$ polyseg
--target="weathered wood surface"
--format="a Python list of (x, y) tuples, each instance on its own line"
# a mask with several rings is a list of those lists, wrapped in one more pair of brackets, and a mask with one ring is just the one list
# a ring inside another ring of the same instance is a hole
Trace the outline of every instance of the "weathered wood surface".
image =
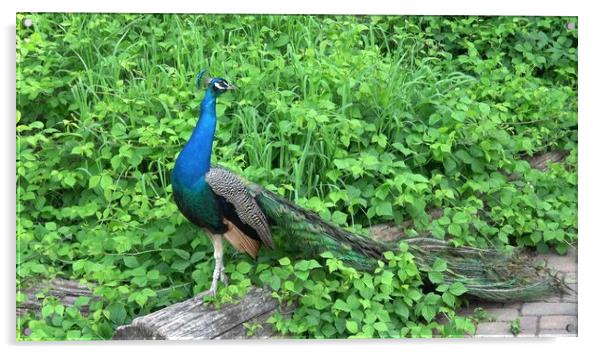
[[(120, 326), (116, 331), (113, 338), (118, 340), (131, 339), (164, 339), (171, 340), (194, 339), (226, 339), (249, 338), (268, 338), (274, 335), (271, 326), (265, 322), (275, 311), (279, 311), (278, 301), (271, 296), (271, 290), (253, 287), (244, 298), (237, 303), (223, 305), (220, 309), (204, 305), (201, 297), (192, 298), (185, 301), (171, 305), (153, 313), (135, 319), (130, 325)], [(252, 335), (247, 336), (246, 322), (250, 325), (259, 324), (260, 327), (253, 331)]]
[[(537, 169), (544, 172), (548, 169), (548, 164), (562, 162), (566, 157), (570, 153), (567, 151), (550, 151), (545, 153), (537, 154), (531, 157), (524, 159), (529, 162), (531, 168)], [(508, 178), (510, 181), (514, 181), (518, 179), (519, 175), (515, 174), (511, 174)]]
[[(57, 278), (50, 280), (45, 280), (19, 290), (28, 297), (26, 300), (18, 304), (16, 308), (16, 313), (17, 317), (31, 311), (39, 314), (41, 307), (44, 296), (51, 296), (56, 298), (62, 302), (66, 306), (72, 306), (78, 297), (83, 296), (93, 297), (91, 289), (87, 286), (82, 284), (78, 281)], [(86, 313), (88, 307), (83, 307), (82, 312)], [(38, 298), (38, 294), (43, 294), (42, 298)]]

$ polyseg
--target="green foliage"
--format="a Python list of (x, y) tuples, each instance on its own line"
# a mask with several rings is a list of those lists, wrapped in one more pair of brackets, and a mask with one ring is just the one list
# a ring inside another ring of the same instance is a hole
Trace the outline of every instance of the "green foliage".
[(256, 270), (261, 284), (272, 288), (273, 294), (283, 306), (295, 303), (300, 306), (289, 318), (281, 314), (273, 315), (268, 321), (281, 333), (301, 338), (374, 338), (431, 337), (436, 334), (443, 336), (461, 336), (467, 333), (474, 333), (475, 328), (472, 322), (455, 314), (454, 310), (460, 302), (457, 297), (465, 291), (460, 283), (456, 283), (451, 286), (440, 285), (435, 292), (425, 293), (422, 289), (423, 284), (417, 267), (406, 245), (402, 244), (401, 252), (395, 254), (391, 252), (385, 253), (385, 262), (379, 262), (379, 266), (374, 273), (360, 272), (348, 266), (328, 252), (322, 254), (323, 262), (319, 263), (315, 260), (300, 260), (294, 263), (288, 258), (281, 258), (277, 267), (269, 267), (264, 264), (259, 265)]
[(515, 318), (510, 324), (510, 331), (516, 336), (520, 333), (521, 329), (521, 323), (520, 318)]
[[(239, 86), (238, 93), (220, 96), (214, 160), (314, 211), (334, 223), (363, 233), (362, 226), (414, 219), (409, 235), (428, 232), (461, 245), (508, 247), (519, 246), (563, 252), (577, 241), (577, 31), (565, 27), (576, 18), (337, 16), (231, 16), (60, 14), (17, 14), (17, 284), (19, 289), (38, 278), (68, 277), (96, 284), (95, 295), (100, 297), (85, 316), (76, 308), (61, 310), (50, 296), (44, 300), (48, 307), (43, 318), (25, 317), (18, 321), (20, 339), (109, 338), (115, 326), (209, 288), (213, 265), (211, 244), (180, 215), (172, 199), (169, 176), (174, 160), (196, 123), (200, 94), (193, 89), (195, 73), (206, 67)], [(396, 265), (383, 264), (380, 274), (372, 275), (373, 294), (360, 284), (366, 275), (344, 267), (334, 259), (277, 263), (282, 254), (262, 255), (258, 266), (229, 250), (225, 259), (232, 282), (212, 302), (231, 301), (245, 293), (251, 283), (268, 285), (286, 302), (304, 293), (305, 302), (289, 322), (279, 318), (275, 323), (284, 331), (300, 337), (393, 336), (429, 336), (436, 330), (448, 335), (470, 330), (468, 322), (451, 313), (463, 288), (440, 286), (435, 293), (422, 294), (416, 274), (398, 278)], [(552, 164), (543, 172), (530, 167), (523, 158), (557, 148), (569, 153), (563, 164)], [(370, 320), (357, 314), (365, 306), (346, 303), (349, 298), (370, 301)], [(442, 329), (432, 319), (444, 312), (454, 328)], [(438, 283), (444, 264), (437, 264), (427, 273), (431, 282)], [(443, 216), (432, 221), (427, 211), (440, 207)], [(392, 300), (413, 306), (407, 313), (392, 305)], [(312, 295), (321, 286), (333, 301)], [(337, 278), (349, 288), (330, 288)], [(32, 19), (32, 28), (20, 26), (24, 17)], [(405, 294), (394, 284), (418, 291)], [(388, 262), (412, 262), (404, 258), (390, 258)]]

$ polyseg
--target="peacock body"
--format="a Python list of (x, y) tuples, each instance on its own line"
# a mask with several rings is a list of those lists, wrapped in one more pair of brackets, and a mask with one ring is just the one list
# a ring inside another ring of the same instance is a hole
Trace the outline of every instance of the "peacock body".
[[(222, 78), (207, 79), (208, 86), (201, 104), (200, 117), (191, 137), (179, 155), (172, 173), (172, 183), (174, 198), (179, 209), (188, 220), (200, 228), (204, 229), (211, 239), (214, 249), (215, 265), (210, 293), (215, 294), (219, 281), (228, 282), (224, 272), (222, 238), (226, 239), (234, 248), (255, 258), (262, 246), (273, 248), (272, 230), (278, 228), (288, 244), (300, 254), (309, 257), (328, 251), (348, 264), (360, 270), (370, 271), (376, 267), (384, 252), (397, 249), (398, 244), (381, 242), (349, 232), (322, 220), (317, 214), (302, 208), (254, 183), (246, 182), (229, 170), (210, 164), (212, 146), (217, 118), (215, 109), (217, 97), (235, 87)], [(562, 284), (546, 269), (538, 269), (527, 259), (495, 250), (466, 247), (454, 247), (444, 241), (427, 238), (406, 239), (417, 264), (425, 270), (437, 257), (445, 259), (449, 265), (444, 277), (445, 282), (450, 283), (458, 281), (464, 284), (469, 294), (483, 299), (503, 302), (535, 299), (562, 289)]]

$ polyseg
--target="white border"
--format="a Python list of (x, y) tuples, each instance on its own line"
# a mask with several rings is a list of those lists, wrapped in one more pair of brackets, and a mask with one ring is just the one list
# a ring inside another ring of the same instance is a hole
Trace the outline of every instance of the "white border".
[[(145, 352), (164, 353), (170, 346), (186, 352), (214, 351), (219, 352), (270, 353), (324, 351), (367, 354), (377, 349), (378, 353), (427, 352), (444, 353), (454, 351), (465, 353), (507, 353), (511, 351), (556, 352), (569, 352), (584, 349), (590, 345), (600, 347), (597, 340), (600, 324), (601, 295), (596, 286), (600, 278), (601, 265), (596, 262), (602, 249), (598, 229), (600, 192), (598, 167), (600, 162), (600, 108), (599, 87), (602, 82), (600, 75), (601, 58), (598, 39), (600, 13), (594, 10), (595, 1), (575, 0), (571, 1), (497, 0), (411, 0), (329, 1), (309, 0), (288, 3), (263, 0), (181, 1), (105, 0), (101, 2), (59, 0), (45, 1), (28, 1), (16, 3), (2, 3), (2, 65), (4, 83), (0, 97), (4, 115), (2, 122), (5, 136), (2, 140), (2, 185), (6, 190), (1, 216), (4, 229), (5, 270), (2, 274), (5, 319), (2, 323), (3, 342), (8, 352), (45, 353), (101, 353), (119, 348), (125, 350), (134, 345), (142, 345)], [(562, 15), (579, 16), (579, 235), (579, 338), (494, 340), (454, 340), (354, 341), (284, 341), (190, 342), (168, 343), (115, 342), (83, 343), (15, 344), (14, 313), (14, 201), (14, 153), (14, 108), (15, 102), (14, 29), (16, 11), (53, 12), (124, 12), (227, 13), (318, 14), (393, 14), (538, 15), (551, 16)]]

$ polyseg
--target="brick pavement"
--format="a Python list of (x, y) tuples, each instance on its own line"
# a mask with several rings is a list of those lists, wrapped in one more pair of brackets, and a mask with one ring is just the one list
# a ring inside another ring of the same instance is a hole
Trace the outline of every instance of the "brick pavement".
[[(475, 337), (548, 337), (577, 336), (578, 311), (577, 306), (577, 249), (571, 249), (565, 257), (554, 254), (543, 255), (538, 257), (546, 260), (549, 267), (564, 273), (566, 281), (574, 293), (549, 297), (538, 302), (514, 303), (507, 304), (493, 303), (471, 303), (468, 307), (461, 309), (459, 313), (465, 315), (475, 315), (475, 309), (480, 308), (477, 312), (484, 318), (478, 323)], [(513, 320), (516, 334), (512, 332)], [(516, 321), (520, 321), (520, 325), (516, 327)]]

